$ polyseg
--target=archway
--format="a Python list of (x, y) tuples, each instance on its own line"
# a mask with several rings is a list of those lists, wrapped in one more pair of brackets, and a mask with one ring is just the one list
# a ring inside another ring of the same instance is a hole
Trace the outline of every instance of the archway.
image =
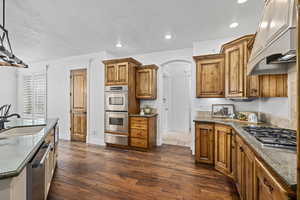
[(170, 144), (175, 145), (186, 146), (190, 147), (192, 139), (191, 130), (191, 68), (192, 64), (190, 61), (182, 60), (173, 60), (162, 64), (160, 70), (159, 83), (160, 87), (159, 91), (160, 119), (160, 124), (161, 142), (164, 144)]

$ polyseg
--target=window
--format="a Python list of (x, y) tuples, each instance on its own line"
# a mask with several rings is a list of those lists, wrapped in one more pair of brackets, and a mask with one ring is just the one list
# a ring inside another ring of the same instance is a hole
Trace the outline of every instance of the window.
[(23, 100), (23, 114), (28, 117), (38, 118), (41, 117), (43, 118), (46, 117), (46, 111), (47, 91), (47, 87), (46, 74), (44, 73), (37, 73), (29, 75), (24, 75), (23, 80), (23, 89), (24, 93)]

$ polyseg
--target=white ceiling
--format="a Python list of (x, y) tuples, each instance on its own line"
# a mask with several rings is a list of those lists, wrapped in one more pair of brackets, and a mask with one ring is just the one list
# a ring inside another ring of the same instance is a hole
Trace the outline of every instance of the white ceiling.
[[(264, 0), (250, 0), (244, 4), (237, 4), (235, 0), (25, 0), (6, 0), (7, 8), (6, 23), (15, 54), (28, 62), (46, 60), (101, 51), (105, 50), (120, 56), (191, 47), (193, 41), (197, 41), (227, 37), (248, 33), (253, 33), (258, 25)], [(240, 26), (235, 29), (230, 29), (228, 25), (234, 21), (239, 22)], [(167, 42), (164, 38), (165, 33), (170, 33), (175, 37)], [(114, 46), (120, 40), (125, 47), (119, 49)]]

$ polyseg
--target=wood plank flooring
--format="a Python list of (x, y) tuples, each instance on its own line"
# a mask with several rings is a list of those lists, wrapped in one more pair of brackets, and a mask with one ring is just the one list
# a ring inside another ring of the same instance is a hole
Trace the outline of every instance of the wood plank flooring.
[(59, 155), (57, 167), (49, 193), (48, 200), (174, 200), (230, 200), (237, 199), (237, 194), (233, 183), (230, 179), (206, 165), (195, 165), (193, 156), (191, 154), (189, 148), (169, 145), (164, 145), (150, 152), (141, 152), (130, 150), (122, 150), (85, 144), (81, 143), (65, 141), (60, 141), (59, 146)]

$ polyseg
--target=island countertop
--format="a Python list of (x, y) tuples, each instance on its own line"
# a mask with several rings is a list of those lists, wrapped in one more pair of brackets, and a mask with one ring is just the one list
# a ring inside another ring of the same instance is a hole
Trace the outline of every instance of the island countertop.
[[(0, 179), (3, 179), (19, 175), (29, 161), (34, 155), (42, 143), (49, 132), (55, 125), (58, 121), (58, 119), (49, 119), (45, 120), (41, 119), (16, 119), (6, 123), (4, 128), (10, 129), (15, 128), (37, 126), (44, 126), (38, 133), (31, 135), (20, 136), (10, 137), (4, 139), (0, 139)], [(1, 131), (0, 136), (2, 132), (4, 133), (6, 131)]]
[[(294, 190), (295, 190), (297, 183), (297, 156), (296, 151), (292, 150), (283, 149), (275, 148), (265, 147), (250, 134), (243, 130), (243, 126), (253, 125), (246, 122), (242, 122), (232, 121), (226, 119), (222, 119), (200, 116), (196, 118), (195, 117), (194, 122), (214, 123), (227, 125), (232, 127), (244, 140), (256, 153), (258, 155), (264, 160), (266, 164), (270, 166), (275, 173), (287, 184)], [(273, 125), (267, 124), (255, 124), (255, 126), (271, 126)]]

